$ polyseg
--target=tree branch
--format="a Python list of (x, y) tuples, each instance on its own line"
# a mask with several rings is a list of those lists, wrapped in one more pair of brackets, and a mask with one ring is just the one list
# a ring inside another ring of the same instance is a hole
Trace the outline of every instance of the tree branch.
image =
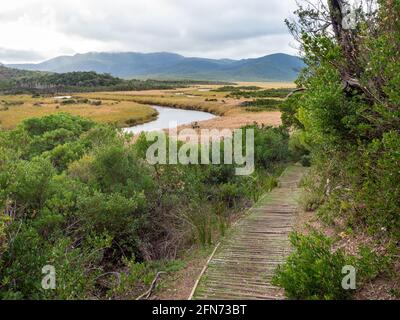
[(157, 273), (151, 284), (150, 288), (144, 293), (135, 299), (136, 300), (148, 299), (153, 293), (156, 287), (157, 283), (158, 280), (161, 275), (167, 273), (165, 272), (157, 272)]

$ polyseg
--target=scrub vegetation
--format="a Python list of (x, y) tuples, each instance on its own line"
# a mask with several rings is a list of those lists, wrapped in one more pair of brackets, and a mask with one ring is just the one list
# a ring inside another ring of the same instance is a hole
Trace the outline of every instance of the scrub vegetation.
[[(251, 176), (236, 176), (234, 165), (149, 165), (144, 158), (150, 143), (143, 135), (132, 145), (132, 137), (110, 126), (96, 123), (88, 119), (64, 113), (58, 113), (43, 117), (25, 120), (14, 129), (0, 132), (0, 284), (0, 297), (4, 299), (76, 299), (135, 298), (144, 292), (158, 271), (175, 272), (186, 266), (180, 259), (192, 246), (207, 247), (218, 239), (242, 210), (258, 199), (263, 193), (276, 185), (276, 177), (287, 162), (293, 160), (289, 147), (289, 135), (284, 128), (255, 127), (256, 151), (255, 157), (257, 169)], [(57, 285), (55, 290), (41, 289), (42, 269), (44, 265), (53, 265), (57, 271)]]
[[(302, 200), (305, 210), (315, 210), (316, 222), (310, 225), (326, 235), (293, 235), (292, 242), (295, 250), (286, 263), (277, 273), (276, 283), (286, 289), (288, 297), (302, 299), (336, 299), (364, 297), (371, 298), (398, 298), (399, 280), (400, 201), (399, 192), (400, 138), (399, 134), (400, 120), (400, 55), (400, 1), (371, 1), (371, 10), (367, 12), (360, 8), (355, 27), (350, 30), (340, 28), (344, 18), (340, 9), (344, 1), (328, 0), (328, 6), (310, 7), (306, 5), (297, 10), (298, 20), (288, 22), (289, 28), (301, 43), (308, 66), (296, 82), (303, 91), (293, 95), (283, 105), (283, 123), (297, 132), (298, 141), (310, 152), (312, 169), (303, 184), (307, 191)], [(349, 263), (357, 269), (357, 290), (344, 291), (340, 283), (342, 268)], [(332, 29), (320, 28), (323, 17), (327, 17)], [(368, 291), (367, 287), (380, 289)], [(370, 249), (362, 248), (367, 243)]]

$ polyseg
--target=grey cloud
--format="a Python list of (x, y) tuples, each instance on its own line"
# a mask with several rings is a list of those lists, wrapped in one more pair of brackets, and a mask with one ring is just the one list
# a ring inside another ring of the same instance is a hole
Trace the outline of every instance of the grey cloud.
[[(98, 40), (117, 40), (126, 41), (130, 39), (134, 40), (141, 34), (146, 36), (153, 35), (160, 37), (173, 38), (180, 37), (181, 39), (192, 38), (199, 41), (212, 41), (244, 39), (271, 34), (282, 34), (287, 32), (283, 22), (286, 12), (276, 4), (281, 1), (267, 1), (251, 0), (235, 2), (222, 0), (218, 1), (170, 1), (171, 8), (167, 11), (161, 8), (158, 12), (151, 8), (138, 8), (135, 2), (127, 3), (123, 6), (117, 8), (111, 8), (101, 1), (96, 1), (96, 6), (100, 13), (84, 14), (79, 13), (72, 7), (59, 7), (56, 12), (57, 28), (63, 32)], [(84, 2), (89, 6), (91, 1)]]
[(256, 52), (266, 54), (279, 51), (294, 53), (288, 43), (290, 39), (283, 21), (296, 7), (295, 0), (193, 0), (189, 1), (185, 0), (115, 0), (111, 1), (101, 0), (62, 0), (56, 1), (45, 0), (36, 2), (35, 7), (31, 6), (24, 14), (31, 17), (32, 22), (46, 11), (52, 22), (51, 27), (58, 32), (71, 37), (75, 37), (77, 41), (94, 40), (101, 43), (111, 51), (168, 51), (193, 55), (200, 53), (204, 56), (233, 58), (255, 56)]
[(25, 61), (29, 62), (32, 61), (39, 61), (44, 59), (43, 55), (37, 52), (28, 50), (20, 50), (5, 48), (0, 47), (0, 61), (6, 63), (18, 62)]

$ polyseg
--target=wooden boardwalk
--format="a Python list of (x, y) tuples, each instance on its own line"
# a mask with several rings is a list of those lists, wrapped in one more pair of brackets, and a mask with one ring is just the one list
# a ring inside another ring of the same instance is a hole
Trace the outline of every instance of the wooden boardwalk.
[(271, 285), (271, 279), (277, 266), (282, 263), (290, 251), (290, 244), (287, 236), (292, 229), (297, 208), (297, 198), (299, 191), (298, 184), (305, 169), (299, 165), (293, 165), (286, 169), (279, 179), (279, 186), (263, 197), (238, 223), (225, 238), (210, 261), (193, 295), (193, 299), (284, 299), (284, 294), (282, 290)]

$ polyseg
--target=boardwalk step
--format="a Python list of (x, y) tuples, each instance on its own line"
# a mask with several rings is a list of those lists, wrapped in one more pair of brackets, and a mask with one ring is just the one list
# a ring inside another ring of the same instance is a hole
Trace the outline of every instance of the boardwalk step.
[(296, 199), (299, 193), (298, 185), (305, 169), (298, 165), (287, 168), (279, 180), (279, 187), (264, 196), (260, 200), (234, 228), (230, 234), (225, 238), (209, 263), (194, 293), (193, 299), (220, 299), (224, 300), (231, 299), (261, 299), (268, 300), (285, 298), (282, 290), (272, 285), (271, 280), (277, 267), (283, 263), (290, 252), (290, 243), (287, 235), (292, 229), (297, 208)]

